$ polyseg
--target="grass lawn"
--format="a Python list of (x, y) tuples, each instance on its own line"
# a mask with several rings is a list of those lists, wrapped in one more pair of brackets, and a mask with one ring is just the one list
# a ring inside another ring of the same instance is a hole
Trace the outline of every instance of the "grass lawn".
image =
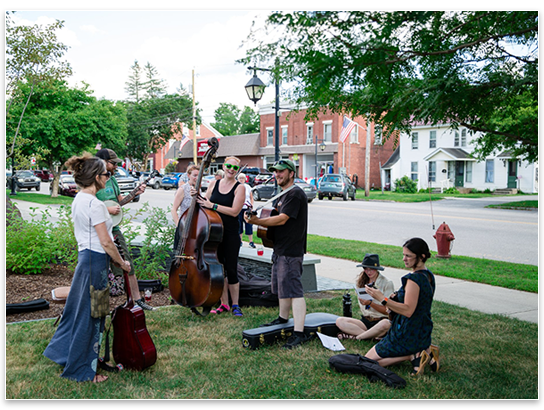
[(74, 198), (72, 197), (61, 195), (53, 199), (50, 195), (47, 195), (36, 193), (18, 191), (16, 195), (14, 196), (9, 195), (12, 190), (6, 190), (7, 195), (11, 198), (24, 201), (33, 202), (44, 205), (71, 205)]
[(488, 205), (487, 208), (511, 209), (520, 209), (537, 210), (538, 208), (538, 200), (527, 200), (525, 201), (517, 201), (499, 204), (493, 205)]
[[(404, 193), (384, 191), (383, 195), (381, 191), (369, 191), (369, 196), (365, 197), (365, 191), (359, 188), (356, 192), (356, 199), (370, 201), (376, 200), (379, 201), (406, 202), (426, 202), (430, 200), (434, 201), (443, 199), (447, 197), (464, 198), (480, 198), (493, 197), (493, 194), (489, 193), (450, 194), (442, 193), (438, 194), (432, 193), (433, 194), (425, 193)], [(518, 194), (517, 197), (521, 195), (526, 196), (532, 196), (537, 197), (537, 194)]]
[[(52, 320), (6, 325), (5, 399), (538, 399), (538, 325), (496, 315), (489, 315), (435, 301), (433, 305), (433, 343), (440, 346), (441, 370), (435, 374), (427, 368), (424, 375), (416, 379), (411, 378), (408, 361), (389, 368), (407, 381), (406, 389), (397, 390), (389, 388), (382, 382), (370, 383), (365, 376), (338, 373), (328, 367), (328, 358), (339, 353), (366, 353), (374, 343), (367, 341), (344, 340), (345, 352), (335, 352), (325, 349), (317, 339), (292, 351), (283, 351), (278, 344), (252, 351), (242, 347), (242, 331), (253, 328), (276, 317), (278, 308), (244, 308), (244, 318), (225, 315), (204, 318), (194, 316), (187, 307), (173, 306), (146, 313), (147, 326), (157, 350), (158, 358), (156, 364), (143, 372), (124, 371), (116, 374), (108, 373), (109, 380), (98, 385), (72, 382), (59, 377), (62, 368), (42, 355), (55, 330)], [(307, 312), (325, 312), (342, 315), (342, 292), (320, 292), (321, 298), (307, 298)]]

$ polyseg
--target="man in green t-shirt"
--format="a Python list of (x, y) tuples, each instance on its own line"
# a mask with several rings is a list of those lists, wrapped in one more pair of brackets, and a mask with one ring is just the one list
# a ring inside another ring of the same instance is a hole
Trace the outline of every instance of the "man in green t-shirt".
[[(118, 204), (106, 207), (111, 215), (118, 215), (122, 208), (119, 204), (124, 198), (121, 194), (119, 186), (114, 175), (118, 165), (121, 161), (113, 150), (109, 149), (101, 149), (96, 154), (97, 157), (103, 159), (106, 163), (106, 170), (112, 174), (106, 183), (105, 188), (97, 192), (96, 197), (102, 201), (112, 200)], [(117, 238), (120, 246), (123, 251), (125, 260), (129, 261), (131, 265), (131, 270), (129, 274), (135, 280), (130, 280), (129, 284), (134, 302), (140, 306), (143, 310), (154, 310), (145, 301), (141, 296), (138, 288), (134, 270), (134, 264), (127, 246), (125, 238), (118, 226), (114, 226), (112, 230), (113, 236)], [(123, 271), (111, 262), (110, 267), (115, 277), (115, 282), (121, 285), (124, 283)], [(138, 195), (145, 192), (146, 184), (141, 184)]]

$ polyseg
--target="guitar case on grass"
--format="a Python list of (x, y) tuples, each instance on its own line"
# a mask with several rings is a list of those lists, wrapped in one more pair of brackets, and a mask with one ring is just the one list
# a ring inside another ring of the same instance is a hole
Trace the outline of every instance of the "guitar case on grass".
[(394, 388), (404, 388), (407, 381), (393, 372), (379, 365), (378, 362), (358, 354), (338, 354), (329, 358), (329, 366), (333, 369), (340, 373), (361, 374), (366, 375), (370, 382), (375, 382), (379, 380), (383, 381), (388, 386)]
[[(285, 340), (293, 334), (294, 322), (291, 317), (286, 324), (262, 327), (246, 330), (242, 332), (242, 343), (244, 347), (254, 350), (264, 345), (272, 345), (279, 341)], [(339, 331), (336, 325), (336, 320), (339, 316), (333, 314), (319, 313), (311, 313), (306, 315), (305, 322), (304, 332), (311, 337), (315, 337), (317, 332), (329, 336), (336, 337)]]
[(6, 315), (13, 314), (24, 313), (36, 311), (41, 310), (49, 309), (49, 302), (44, 299), (39, 299), (35, 300), (13, 304), (6, 304)]

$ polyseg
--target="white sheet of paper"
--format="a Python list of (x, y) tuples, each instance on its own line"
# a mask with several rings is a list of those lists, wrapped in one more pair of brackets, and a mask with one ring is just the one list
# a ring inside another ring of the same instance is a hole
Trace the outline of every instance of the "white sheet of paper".
[(366, 289), (364, 288), (356, 288), (356, 291), (358, 298), (366, 300), (370, 300), (374, 299), (370, 295), (366, 293)]
[(335, 351), (340, 351), (345, 350), (345, 348), (342, 344), (338, 338), (328, 336), (323, 334), (319, 332), (316, 332), (325, 348)]

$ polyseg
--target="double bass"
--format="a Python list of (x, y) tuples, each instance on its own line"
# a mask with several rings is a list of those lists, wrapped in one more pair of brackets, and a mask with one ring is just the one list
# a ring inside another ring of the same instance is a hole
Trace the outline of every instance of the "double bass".
[[(223, 226), (221, 218), (216, 211), (201, 207), (197, 202), (197, 195), (194, 195), (190, 206), (184, 213), (179, 220), (181, 236), (172, 261), (169, 274), (169, 288), (172, 299), (181, 306), (189, 307), (194, 312), (203, 316), (207, 315), (220, 299), (223, 290), (224, 280), (223, 265), (218, 261), (217, 250), (223, 236)], [(204, 169), (208, 168), (219, 146), (218, 139), (214, 137), (208, 140), (209, 148), (204, 156), (200, 169), (195, 188), (198, 194), (200, 190)], [(197, 311), (196, 307), (202, 307), (202, 312)]]
[[(134, 304), (133, 293), (134, 289), (129, 277), (135, 281), (135, 275), (129, 276), (127, 272), (123, 270), (127, 300), (123, 305), (119, 306), (113, 311), (112, 318), (112, 323), (114, 330), (114, 334), (112, 350), (114, 359), (117, 364), (122, 364), (123, 368), (134, 370), (142, 370), (153, 365), (156, 361), (157, 355), (155, 346), (147, 330), (145, 320), (145, 315), (143, 309), (139, 306)], [(116, 237), (114, 241), (122, 257), (125, 257)]]

